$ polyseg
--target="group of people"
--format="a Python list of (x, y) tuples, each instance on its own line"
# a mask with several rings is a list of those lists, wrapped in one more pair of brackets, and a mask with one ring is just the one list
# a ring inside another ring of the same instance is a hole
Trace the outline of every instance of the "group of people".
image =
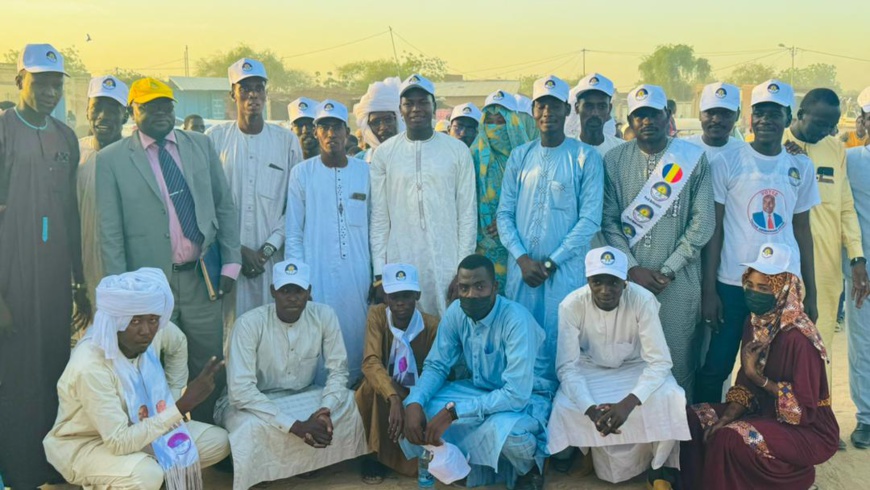
[[(289, 129), (263, 120), (269, 79), (262, 62), (243, 57), (227, 69), (238, 119), (199, 131), (176, 130), (172, 88), (150, 77), (126, 85), (111, 74), (90, 80), (88, 113), (91, 135), (77, 141), (68, 126), (50, 116), (64, 90), (63, 56), (49, 44), (29, 44), (21, 51), (18, 64), (19, 103), (0, 114), (0, 476), (16, 490), (64, 480), (88, 488), (202, 488), (201, 468), (221, 462), (232, 467), (234, 489), (300, 475), (361, 456), (364, 483), (378, 484), (389, 468), (401, 474), (426, 476), (451, 449), (471, 466), (461, 477), (468, 487), (504, 482), (508, 488), (542, 489), (546, 459), (555, 470), (568, 472), (577, 457), (601, 479), (618, 483), (644, 474), (650, 488), (810, 488), (819, 465), (843, 445), (831, 406), (831, 350), (845, 272), (851, 385), (859, 420), (852, 445), (870, 448), (870, 313), (860, 307), (870, 292), (865, 259), (870, 241), (870, 147), (845, 148), (832, 134), (841, 116), (840, 100), (830, 89), (813, 89), (796, 108), (793, 88), (779, 80), (768, 80), (751, 91), (751, 144), (731, 136), (741, 108), (739, 88), (722, 82), (704, 86), (700, 99), (701, 136), (675, 139), (666, 94), (659, 86), (643, 84), (627, 93), (631, 142), (617, 138), (612, 112), (614, 82), (595, 72), (572, 87), (553, 75), (535, 81), (531, 99), (496, 90), (480, 109), (469, 103), (454, 107), (447, 134), (435, 131), (436, 86), (420, 74), (373, 83), (352, 111), (364, 151), (348, 157), (350, 110), (335, 100), (296, 99), (289, 105)], [(870, 88), (861, 93), (859, 126), (870, 127)], [(84, 334), (70, 352), (70, 323)], [(123, 139), (120, 130), (130, 117), (138, 129)], [(735, 383), (727, 387), (739, 353), (741, 364)]]

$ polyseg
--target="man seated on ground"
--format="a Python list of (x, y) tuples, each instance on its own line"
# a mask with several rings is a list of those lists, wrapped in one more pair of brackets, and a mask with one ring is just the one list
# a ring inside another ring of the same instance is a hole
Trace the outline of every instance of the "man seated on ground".
[(416, 301), (421, 296), (417, 268), (408, 264), (386, 264), (383, 269), (383, 286), (385, 294), (385, 304), (374, 305), (369, 309), (366, 327), (365, 346), (362, 367), (364, 379), (356, 392), (355, 398), (368, 436), (369, 449), (376, 454), (377, 459), (370, 458), (363, 462), (363, 481), (368, 484), (381, 483), (386, 471), (383, 464), (399, 473), (409, 476), (416, 475), (418, 461), (406, 459), (398, 445), (398, 440), (402, 434), (404, 419), (404, 410), (402, 402), (408, 395), (422, 371), (423, 363), (434, 341), (439, 319), (416, 310)]
[[(188, 385), (184, 395), (179, 395), (187, 379), (186, 340), (178, 328), (169, 322), (174, 305), (173, 295), (163, 272), (159, 269), (143, 268), (137, 271), (104, 278), (96, 290), (97, 312), (93, 324), (77, 346), (58, 384), (60, 407), (55, 425), (43, 442), (48, 460), (70, 483), (88, 488), (139, 489), (159, 489), (165, 483), (167, 489), (202, 488), (200, 469), (215, 464), (230, 453), (227, 433), (221, 428), (194, 421), (184, 422), (183, 415), (205, 400), (214, 389), (214, 375), (222, 368), (223, 362), (212, 358), (197, 378)], [(160, 363), (161, 353), (166, 361), (166, 372)]]
[[(424, 364), (423, 373), (405, 400), (404, 438), (400, 444), (408, 457), (420, 456), (423, 452), (422, 445), (441, 445), (443, 441), (456, 445), (469, 459), (472, 469), (467, 478), (467, 487), (473, 487), (505, 480), (510, 489), (543, 489), (542, 467), (545, 456), (546, 431), (552, 396), (556, 387), (556, 380), (544, 378), (546, 368), (544, 358), (538, 354), (544, 341), (544, 331), (524, 307), (499, 295), (492, 262), (483, 255), (469, 255), (459, 263), (457, 278), (459, 301), (451, 304), (440, 322), (435, 342)], [(446, 383), (447, 376), (461, 358), (471, 374), (468, 379)]]
[[(216, 420), (229, 431), (233, 450), (234, 488), (245, 489), (262, 482), (282, 479), (316, 470), (367, 453), (364, 430), (351, 391), (346, 388), (348, 375), (346, 350), (336, 314), (328, 305), (311, 302), (310, 267), (301, 261), (282, 261), (274, 266), (271, 292), (275, 302), (251, 310), (237, 319), (231, 335), (227, 365), (227, 392), (218, 402), (215, 412)], [(328, 374), (324, 387), (313, 385), (320, 357)]]
[(612, 483), (628, 480), (647, 470), (650, 488), (669, 489), (678, 481), (675, 469), (679, 467), (679, 440), (689, 440), (689, 432), (684, 410), (686, 403), (685, 395), (670, 372), (672, 363), (658, 313), (660, 306), (653, 293), (634, 283), (626, 282), (628, 268), (626, 254), (612, 247), (601, 247), (588, 252), (585, 261), (588, 284), (568, 295), (559, 306), (559, 340), (556, 366), (560, 383), (549, 422), (549, 451), (553, 454), (572, 446), (587, 452), (591, 449), (594, 467), (598, 477)]

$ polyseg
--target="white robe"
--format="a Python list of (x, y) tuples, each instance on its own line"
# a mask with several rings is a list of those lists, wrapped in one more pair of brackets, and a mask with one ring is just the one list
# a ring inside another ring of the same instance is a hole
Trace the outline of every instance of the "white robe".
[(103, 276), (102, 258), (99, 240), (99, 220), (97, 210), (95, 185), (96, 167), (95, 156), (97, 151), (95, 147), (96, 141), (94, 136), (89, 136), (79, 139), (80, 157), (79, 167), (77, 173), (77, 194), (81, 228), (81, 242), (83, 269), (89, 297), (91, 304), (95, 306), (95, 290)]
[(345, 168), (327, 168), (318, 155), (298, 164), (291, 172), (287, 202), (285, 259), (301, 261), (311, 266), (312, 300), (331, 306), (336, 311), (347, 351), (349, 378), (352, 382), (360, 377), (368, 309), (368, 294), (372, 280), (368, 222), (370, 197), (369, 166), (361, 160), (350, 157)]
[[(679, 441), (691, 439), (685, 412), (685, 395), (670, 372), (672, 363), (659, 318), (659, 304), (652, 293), (634, 283), (628, 283), (617, 308), (608, 312), (596, 307), (588, 285), (566, 296), (559, 309), (559, 341), (557, 359), (557, 373), (561, 385), (554, 400), (548, 427), (549, 435), (548, 450), (554, 454), (570, 446), (580, 447), (584, 452), (593, 449), (593, 461), (597, 477), (615, 483), (630, 479), (642, 473), (651, 466), (657, 469), (663, 466), (679, 468)], [(585, 413), (590, 406), (606, 403), (618, 403), (631, 392), (642, 402), (631, 413), (619, 433), (602, 437)]]
[[(274, 124), (266, 123), (261, 133), (254, 135), (243, 134), (234, 120), (211, 127), (206, 132), (214, 144), (222, 163), (239, 215), (241, 245), (257, 251), (267, 242), (279, 250), (284, 243), (284, 216), (287, 184), (291, 168), (302, 159), (302, 152), (297, 136), (290, 131)], [(270, 290), (272, 265), (281, 259), (281, 254), (277, 251), (265, 266), (265, 272), (252, 279), (240, 274), (236, 286), (235, 303), (224, 301), (227, 324), (231, 324), (234, 318), (252, 309), (272, 301)]]
[(465, 143), (437, 132), (427, 141), (411, 141), (404, 132), (386, 141), (375, 150), (371, 164), (372, 208), (371, 227), (371, 249), (374, 274), (379, 276), (384, 263), (409, 263), (418, 268), (421, 286), (421, 298), (417, 304), (419, 309), (428, 314), (442, 316), (446, 308), (446, 294), (460, 260), (475, 252), (477, 233), (476, 179), (471, 155)]
[[(284, 479), (353, 458), (368, 452), (363, 425), (351, 391), (345, 388), (347, 381), (346, 352), (335, 312), (327, 305), (309, 302), (298, 321), (288, 325), (278, 319), (274, 303), (250, 311), (238, 318), (232, 333), (227, 361), (227, 393), (216, 403), (215, 420), (228, 430), (234, 465), (233, 489), (239, 490), (247, 489), (260, 482)], [(334, 429), (332, 445), (317, 450), (289, 431), (295, 422), (307, 420), (321, 406), (330, 409)], [(313, 384), (319, 358), (324, 360), (329, 374), (324, 388)]]

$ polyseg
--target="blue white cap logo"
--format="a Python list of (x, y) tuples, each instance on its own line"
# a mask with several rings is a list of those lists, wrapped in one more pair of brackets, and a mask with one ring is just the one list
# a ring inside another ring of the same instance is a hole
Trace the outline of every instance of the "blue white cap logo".
[(472, 112), (470, 107), (465, 107), (462, 109), (462, 113), (465, 114), (470, 114)]
[(608, 266), (613, 264), (615, 262), (615, 258), (613, 254), (610, 252), (604, 252), (601, 256), (600, 261), (601, 259), (601, 263)]
[(727, 96), (727, 92), (724, 88), (720, 88), (715, 91), (715, 96), (720, 99), (723, 99)]
[(242, 66), (242, 70), (246, 72), (248, 72), (252, 70), (253, 68), (252, 64), (248, 62), (244, 62)]
[(301, 102), (298, 104), (298, 108), (302, 111), (304, 111), (308, 109), (308, 104), (305, 102)]
[(296, 265), (294, 264), (288, 264), (286, 268), (285, 267), (285, 272), (289, 275), (293, 275), (297, 274), (298, 270)]
[(403, 271), (398, 271), (395, 276), (397, 281), (402, 281), (406, 280), (406, 273)]
[(775, 94), (779, 92), (780, 88), (777, 84), (773, 83), (769, 85), (768, 85), (767, 89), (769, 93)]
[(114, 79), (110, 78), (106, 78), (102, 83), (103, 88), (107, 89), (108, 90), (113, 90), (116, 88), (116, 84)]
[(545, 88), (549, 89), (553, 89), (554, 88), (556, 84), (555, 83), (551, 78), (544, 83)]
[(768, 246), (763, 248), (761, 254), (763, 258), (770, 258), (774, 253), (774, 252), (773, 248)]
[(328, 103), (324, 105), (324, 110), (328, 112), (332, 111), (334, 109), (334, 105), (330, 103)]
[(646, 89), (640, 88), (642, 89), (638, 90), (635, 96), (636, 100), (642, 101), (648, 98), (649, 94), (649, 93)]
[(591, 79), (590, 77), (589, 84), (590, 86), (594, 86), (598, 84), (599, 83), (599, 79), (596, 77), (592, 77)]

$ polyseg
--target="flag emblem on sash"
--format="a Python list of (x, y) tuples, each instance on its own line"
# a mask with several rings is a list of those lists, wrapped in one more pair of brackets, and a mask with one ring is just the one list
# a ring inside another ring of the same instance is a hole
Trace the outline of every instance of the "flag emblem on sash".
[(681, 168), (678, 164), (674, 163), (669, 164), (665, 165), (662, 171), (662, 176), (664, 180), (668, 183), (673, 184), (678, 183), (683, 177), (683, 172)]

